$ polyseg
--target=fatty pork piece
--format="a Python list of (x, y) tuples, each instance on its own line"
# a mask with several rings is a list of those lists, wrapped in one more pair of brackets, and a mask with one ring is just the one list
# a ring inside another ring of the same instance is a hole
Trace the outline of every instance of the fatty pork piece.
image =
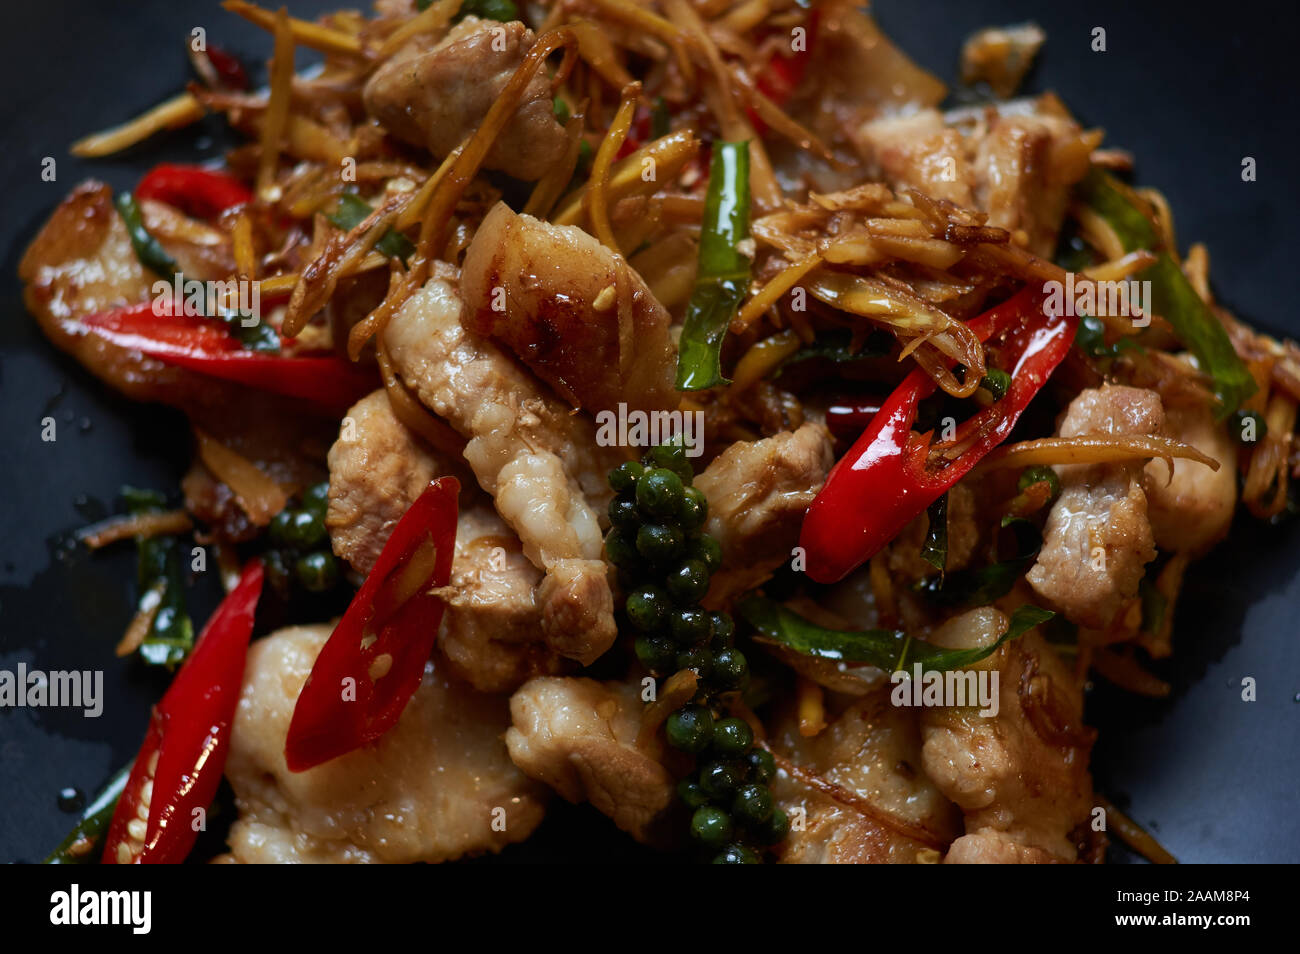
[[(473, 484), (464, 478), (451, 578), (443, 593), (447, 606), (436, 646), (454, 674), (482, 692), (509, 692), (534, 675), (558, 672), (563, 663), (541, 638), (541, 611), (536, 594), (542, 575), (523, 555), (518, 539)], [(464, 461), (451, 460), (422, 444), (395, 416), (382, 388), (361, 400), (346, 414), (352, 428), (342, 433), (329, 452), (330, 498), (326, 520), (335, 553), (363, 574), (370, 571), (398, 521), (435, 476), (460, 476)]]
[(643, 707), (636, 683), (602, 682), (580, 677), (544, 678), (530, 680), (512, 695), (510, 705), (513, 724), (504, 737), (512, 760), (529, 777), (547, 784), (572, 803), (587, 801), (640, 842), (660, 842), (670, 837), (665, 816), (675, 803), (675, 779), (657, 758), (660, 753), (650, 746), (643, 750), (636, 745)]
[(500, 735), (509, 723), (506, 698), (476, 693), (430, 663), (421, 684), (396, 725), (376, 743), (301, 773), (290, 773), (283, 758), (285, 740), (295, 701), (330, 630), (328, 624), (284, 629), (251, 645), (226, 770), (240, 813), (228, 834), (233, 859), (247, 863), (369, 863), (438, 862), (501, 849), (506, 845), (524, 840), (543, 819), (546, 789), (525, 777), (510, 761)]
[[(470, 15), (450, 30), (446, 37), (426, 51), (413, 44), (379, 67), (365, 86), (362, 97), (367, 112), (398, 138), (429, 149), (436, 157), (444, 157), (474, 133), (535, 42), (534, 33), (518, 21), (499, 23)], [(565, 133), (555, 118), (551, 91), (545, 69), (539, 69), (528, 83), (516, 109), (487, 154), (484, 165), (523, 180), (537, 180), (564, 153)]]
[[(1049, 515), (1042, 549), (1026, 578), (1035, 591), (1080, 626), (1103, 630), (1127, 601), (1136, 596), (1145, 565), (1155, 557), (1154, 541), (1142, 482), (1143, 462), (1057, 466), (1062, 490)], [(1153, 391), (1107, 384), (1100, 388), (1083, 390), (1071, 403), (1057, 433), (1064, 438), (1090, 434), (1157, 435), (1165, 423), (1160, 397)]]
[(724, 567), (769, 571), (792, 558), (805, 510), (822, 487), (833, 463), (832, 437), (822, 425), (810, 422), (793, 432), (784, 432), (756, 441), (736, 441), (707, 467), (694, 483), (709, 499), (710, 514), (706, 529), (722, 546)]
[(669, 334), (670, 316), (626, 260), (577, 227), (553, 225), (514, 211), (499, 202), (483, 221), (467, 251), (462, 272), (461, 289), (466, 308), (463, 320), (471, 332), (500, 341), (571, 404), (593, 411), (617, 411), (621, 402), (632, 410), (667, 411), (677, 408), (680, 397), (674, 388), (676, 348)]
[[(998, 674), (998, 711), (996, 716), (982, 716), (978, 707), (928, 708), (921, 710), (923, 768), (939, 789), (965, 812), (965, 834), (951, 844), (944, 863), (1028, 863), (1077, 861), (1079, 832), (1085, 832), (1094, 803), (1087, 761), (1095, 734), (1082, 723), (1082, 688), (1043, 637), (1032, 631), (1004, 645), (991, 656), (966, 668)], [(928, 641), (947, 648), (962, 649), (990, 645), (1006, 630), (1005, 615), (988, 607), (969, 611), (935, 630)]]
[(878, 119), (861, 126), (856, 135), (857, 148), (878, 164), (886, 180), (897, 189), (914, 188), (929, 196), (986, 213), (988, 226), (1024, 233), (1016, 240), (1038, 255), (1051, 256), (1073, 186), (1087, 173), (1090, 152), (1099, 137), (1083, 131), (1053, 97), (1030, 101), (1020, 101), (986, 113), (973, 122), (951, 123), (935, 109), (924, 110), (908, 116)]
[(1210, 406), (1174, 404), (1166, 408), (1165, 433), (1174, 439), (1192, 446), (1220, 463), (1217, 471), (1199, 462), (1181, 458), (1174, 461), (1172, 479), (1164, 461), (1152, 460), (1144, 470), (1144, 489), (1147, 497), (1148, 513), (1156, 545), (1163, 550), (1201, 556), (1227, 535), (1236, 506), (1238, 444), (1229, 434), (1225, 424), (1215, 421)]
[(58, 207), (27, 250), (19, 265), (26, 303), (49, 340), (106, 383), (134, 400), (162, 402), (178, 406), (219, 405), (231, 389), (88, 333), (80, 322), (83, 317), (119, 307), (149, 301), (155, 276), (145, 272), (133, 250), (124, 224), (114, 205), (111, 189), (103, 183), (88, 181), (77, 187)]
[(561, 404), (494, 344), (467, 331), (461, 324), (462, 303), (445, 267), (396, 313), (384, 333), (385, 345), (398, 372), (426, 406), (469, 440), (464, 454), (481, 487), (492, 495), (498, 512), (520, 537), (525, 555), (546, 574), (539, 591), (543, 634), (554, 651), (587, 665), (600, 656), (614, 641), (613, 599), (601, 554), (603, 542), (597, 514), (611, 499), (604, 475), (622, 459), (615, 449), (597, 447), (593, 422)]
[(799, 720), (791, 710), (774, 726), (770, 746), (778, 760), (778, 773), (771, 786), (777, 802), (792, 818), (792, 828), (781, 850), (781, 863), (912, 863), (937, 860), (945, 847), (961, 832), (961, 815), (923, 770), (917, 711), (893, 705), (890, 700), (891, 685), (885, 684), (856, 699), (812, 739), (799, 734)]

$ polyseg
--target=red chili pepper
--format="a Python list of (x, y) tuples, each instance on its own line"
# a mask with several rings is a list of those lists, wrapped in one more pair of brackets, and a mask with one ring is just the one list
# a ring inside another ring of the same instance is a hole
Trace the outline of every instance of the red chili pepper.
[(826, 413), (826, 425), (834, 437), (844, 440), (854, 440), (862, 433), (882, 407), (882, 399), (862, 397), (837, 401), (828, 407)]
[[(1012, 377), (1006, 395), (962, 424), (949, 442), (932, 446), (933, 433), (919, 434), (912, 431), (919, 402), (934, 393), (937, 384), (923, 369), (915, 369), (891, 395), (843, 459), (832, 468), (825, 485), (810, 506), (802, 526), (800, 544), (806, 554), (808, 576), (819, 583), (836, 582), (871, 557), (1009, 435), (1021, 413), (1068, 352), (1074, 336), (1075, 318), (1044, 313), (1042, 296), (1027, 290), (969, 322), (970, 328), (981, 342), (1000, 336), (999, 360)], [(944, 466), (936, 467), (932, 452), (946, 450), (957, 455)]]
[[(773, 55), (760, 72), (755, 82), (757, 89), (777, 106), (783, 106), (788, 101), (802, 82), (811, 61), (811, 52), (818, 25), (820, 11), (814, 9), (808, 15), (803, 49), (792, 52), (790, 56)], [(761, 135), (769, 128), (753, 108), (748, 108), (747, 114), (757, 133)]]
[(216, 72), (221, 85), (233, 89), (242, 90), (247, 89), (249, 84), (247, 74), (241, 62), (235, 57), (220, 47), (210, 43), (207, 47), (206, 54)]
[(295, 706), (286, 740), (285, 757), (291, 772), (306, 770), (377, 740), (395, 724), (420, 683), (425, 666), (435, 643), (444, 608), (444, 600), (431, 591), (449, 583), (457, 524), (459, 483), (455, 478), (445, 477), (433, 480), (398, 523), (375, 564), (317, 658)]
[(372, 372), (334, 354), (302, 355), (287, 357), (245, 349), (221, 321), (199, 316), (171, 315), (170, 299), (163, 299), (167, 303), (157, 310), (151, 301), (88, 316), (81, 321), (90, 332), (121, 347), (139, 351), (161, 361), (219, 379), (235, 382), (260, 390), (308, 400), (330, 414), (345, 409), (377, 386)]
[(245, 566), (238, 585), (228, 594), (203, 629), (194, 648), (152, 714), (150, 727), (111, 820), (102, 861), (107, 864), (124, 863), (166, 864), (183, 862), (197, 839), (199, 810), (207, 811), (221, 780), (230, 742), (230, 729), (240, 694), (247, 651), (263, 581), (263, 564), (255, 559)]
[(135, 191), (136, 198), (158, 200), (180, 209), (192, 217), (204, 219), (215, 218), (227, 209), (253, 200), (253, 193), (239, 180), (225, 173), (190, 165), (164, 163), (156, 166), (142, 179)]

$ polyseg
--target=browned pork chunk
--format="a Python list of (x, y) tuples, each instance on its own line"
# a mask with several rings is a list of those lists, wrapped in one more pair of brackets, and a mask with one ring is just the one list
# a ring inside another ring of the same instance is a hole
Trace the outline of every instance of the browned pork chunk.
[(1156, 544), (1163, 550), (1186, 553), (1198, 558), (1228, 534), (1236, 505), (1238, 446), (1223, 424), (1215, 421), (1210, 406), (1173, 404), (1166, 408), (1166, 433), (1174, 439), (1192, 446), (1220, 463), (1217, 471), (1195, 460), (1175, 459), (1171, 478), (1165, 462), (1158, 460), (1148, 463), (1144, 473), (1144, 488), (1148, 503), (1148, 512)]
[(676, 349), (669, 334), (670, 316), (626, 261), (579, 228), (553, 225), (512, 211), (501, 202), (485, 217), (465, 256), (461, 288), (467, 310), (463, 319), (469, 329), (503, 343), (569, 402), (590, 411), (617, 410), (619, 403), (645, 411), (675, 410), (680, 398), (673, 385)]
[(769, 570), (792, 557), (805, 511), (822, 486), (833, 463), (833, 444), (829, 433), (822, 425), (810, 422), (793, 432), (783, 432), (758, 441), (733, 443), (702, 472), (694, 483), (709, 499), (710, 515), (706, 530), (721, 543), (725, 566)]
[[(964, 811), (966, 833), (951, 844), (945, 863), (1022, 863), (1078, 860), (1078, 845), (1094, 804), (1087, 762), (1095, 733), (1082, 724), (1082, 689), (1052, 648), (1034, 631), (1004, 645), (988, 658), (967, 668), (998, 674), (998, 712), (987, 717), (976, 707), (926, 708), (921, 716), (924, 770), (944, 794)], [(981, 608), (956, 617), (930, 635), (930, 641), (951, 649), (990, 645), (1006, 630), (1007, 617), (992, 608)]]
[(449, 474), (462, 479), (462, 493), (451, 579), (442, 593), (447, 605), (437, 646), (454, 674), (482, 692), (509, 692), (534, 675), (557, 672), (562, 663), (542, 639), (542, 610), (537, 594), (543, 576), (524, 556), (518, 539), (463, 472), (463, 461), (451, 460), (422, 444), (394, 415), (382, 388), (363, 399), (349, 410), (339, 437), (329, 452), (330, 504), (326, 520), (335, 552), (363, 574), (370, 570), (397, 523), (434, 477)]
[(374, 744), (301, 773), (289, 772), (282, 752), (295, 701), (330, 630), (329, 625), (289, 628), (254, 643), (250, 650), (226, 768), (240, 812), (228, 839), (235, 860), (248, 863), (287, 862), (436, 862), (496, 850), (525, 839), (542, 820), (546, 789), (525, 777), (510, 761), (501, 735), (509, 722), (505, 697), (478, 694), (429, 664), (422, 682), (395, 727)]
[(449, 276), (432, 278), (392, 319), (383, 338), (398, 372), (426, 406), (468, 439), (464, 455), (482, 488), (492, 495), (497, 511), (518, 536), (526, 556), (547, 574), (539, 595), (543, 606), (542, 631), (550, 645), (564, 655), (589, 665), (612, 644), (616, 631), (598, 516), (611, 495), (603, 476), (620, 461), (616, 449), (596, 446), (593, 422), (569, 409), (489, 341), (467, 331), (461, 324), (462, 301)]
[(635, 684), (572, 677), (534, 679), (523, 686), (511, 697), (512, 726), (505, 735), (511, 759), (530, 777), (549, 785), (571, 802), (589, 801), (620, 828), (642, 841), (657, 840), (661, 833), (659, 823), (674, 801), (674, 778), (656, 758), (653, 749), (641, 750), (636, 745), (643, 707)]
[(888, 683), (852, 703), (812, 739), (799, 734), (798, 719), (790, 712), (774, 727), (770, 744), (778, 760), (778, 773), (772, 787), (776, 800), (792, 818), (792, 829), (780, 853), (782, 863), (910, 863), (937, 861), (946, 845), (960, 832), (960, 814), (922, 770), (921, 740), (916, 711), (891, 705)]
[[(1080, 626), (1104, 629), (1126, 601), (1136, 596), (1145, 565), (1155, 557), (1154, 539), (1147, 515), (1147, 499), (1141, 484), (1142, 462), (1056, 467), (1063, 487), (1047, 521), (1043, 548), (1026, 578), (1035, 591)], [(1154, 391), (1106, 384), (1102, 388), (1083, 390), (1071, 403), (1058, 430), (1062, 438), (1089, 434), (1152, 435), (1160, 433), (1165, 418), (1159, 396)]]
[[(379, 67), (363, 89), (365, 110), (398, 138), (429, 149), (436, 157), (444, 157), (474, 133), (536, 40), (533, 33), (520, 22), (501, 23), (467, 16), (431, 49), (407, 48)], [(526, 87), (515, 112), (487, 154), (485, 165), (524, 180), (536, 180), (562, 155), (565, 143), (563, 129), (555, 119), (549, 84), (544, 70), (538, 70)]]

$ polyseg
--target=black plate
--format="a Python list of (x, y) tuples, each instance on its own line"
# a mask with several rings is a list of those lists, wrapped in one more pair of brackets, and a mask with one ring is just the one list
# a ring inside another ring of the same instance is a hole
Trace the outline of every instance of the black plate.
[[(253, 64), (270, 55), (267, 37), (213, 3), (170, 0), (44, 0), (7, 6), (3, 38), (0, 175), (5, 191), (0, 270), (4, 320), (0, 327), (0, 411), (5, 437), (0, 524), (0, 668), (101, 669), (105, 672), (105, 713), (93, 720), (65, 710), (3, 710), (0, 727), (0, 860), (38, 860), (65, 832), (72, 818), (57, 807), (61, 788), (91, 792), (133, 756), (164, 679), (113, 657), (112, 648), (132, 610), (133, 557), (128, 546), (90, 558), (65, 554), (66, 533), (108, 512), (122, 484), (174, 488), (188, 456), (188, 435), (175, 414), (118, 399), (43, 340), (23, 308), (15, 270), (22, 251), (53, 208), (78, 181), (92, 175), (126, 189), (155, 161), (213, 158), (228, 141), (218, 120), (162, 136), (111, 161), (83, 162), (67, 154), (68, 143), (88, 131), (111, 125), (172, 94), (189, 76), (182, 43), (195, 26)], [(875, 5), (885, 31), (924, 66), (951, 80), (962, 38), (980, 26), (1036, 19), (1050, 36), (1028, 89), (1055, 89), (1083, 121), (1105, 127), (1108, 143), (1136, 153), (1140, 181), (1160, 186), (1174, 207), (1180, 240), (1207, 242), (1217, 291), (1238, 314), (1266, 329), (1300, 336), (1300, 320), (1293, 308), (1297, 247), (1291, 227), (1297, 208), (1294, 52), (1296, 5), (1241, 2), (1200, 13), (1186, 3), (890, 2)], [(1300, 785), (1300, 632), (1300, 536), (1293, 529), (1262, 527), (1242, 515), (1233, 537), (1191, 573), (1175, 631), (1176, 656), (1161, 671), (1176, 687), (1172, 699), (1152, 703), (1098, 687), (1089, 698), (1089, 718), (1102, 732), (1095, 756), (1096, 787), (1131, 812), (1183, 861), (1300, 861), (1300, 817), (1293, 808)], [(504, 860), (616, 860), (645, 857), (589, 809), (561, 807), (529, 844), (506, 850)], [(345, 3), (290, 0), (292, 13), (307, 16)], [(1248, 155), (1257, 161), (1258, 181), (1242, 182), (1241, 161)], [(41, 419), (57, 421), (57, 441), (41, 441)], [(42, 180), (42, 159), (56, 159), (57, 181)], [(1106, 29), (1106, 53), (1090, 49), (1096, 27)], [(1242, 701), (1242, 679), (1257, 682), (1257, 701)], [(214, 595), (195, 597), (195, 617), (202, 619)]]

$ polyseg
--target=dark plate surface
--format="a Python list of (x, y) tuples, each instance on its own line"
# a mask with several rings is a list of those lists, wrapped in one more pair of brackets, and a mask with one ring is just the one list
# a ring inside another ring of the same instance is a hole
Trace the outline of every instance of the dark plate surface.
[[(213, 3), (170, 0), (45, 0), (8, 6), (0, 56), (0, 182), (5, 190), (0, 236), (0, 413), (5, 441), (0, 451), (0, 668), (99, 669), (104, 671), (104, 713), (96, 720), (70, 710), (0, 710), (0, 861), (37, 860), (64, 834), (72, 819), (58, 807), (58, 792), (69, 785), (89, 794), (134, 754), (164, 678), (114, 658), (112, 649), (132, 611), (134, 557), (128, 545), (94, 556), (65, 554), (66, 533), (108, 513), (122, 484), (174, 488), (188, 456), (188, 435), (175, 414), (118, 399), (42, 339), (23, 307), (15, 270), (23, 249), (61, 198), (87, 175), (126, 189), (155, 161), (216, 157), (225, 143), (219, 120), (163, 136), (110, 161), (85, 162), (69, 156), (66, 146), (80, 135), (121, 121), (171, 94), (188, 78), (183, 39), (197, 26), (252, 65), (269, 56), (267, 37)], [(1136, 153), (1139, 181), (1161, 187), (1174, 209), (1181, 242), (1206, 241), (1217, 293), (1242, 317), (1267, 329), (1300, 337), (1300, 317), (1293, 307), (1297, 252), (1293, 223), (1298, 209), (1294, 4), (1237, 3), (1199, 13), (1187, 3), (890, 2), (875, 5), (885, 31), (924, 66), (951, 80), (962, 38), (980, 26), (1036, 19), (1050, 36), (1028, 89), (1055, 89), (1083, 121), (1106, 128), (1108, 143)], [(1240, 515), (1232, 538), (1192, 571), (1177, 619), (1174, 658), (1160, 670), (1175, 686), (1170, 700), (1141, 700), (1098, 686), (1089, 697), (1089, 719), (1102, 733), (1095, 755), (1096, 786), (1148, 827), (1181, 861), (1300, 861), (1300, 537), (1295, 527), (1265, 528)], [(507, 850), (502, 860), (623, 860), (646, 857), (589, 809), (559, 807), (531, 843)], [(289, 0), (290, 12), (306, 16), (343, 4)], [(191, 600), (195, 618), (204, 618), (215, 595), (200, 589)], [(1246, 155), (1257, 160), (1258, 181), (1245, 184), (1239, 174)], [(1107, 52), (1090, 50), (1094, 27), (1106, 29)], [(41, 419), (57, 421), (57, 441), (41, 441)], [(57, 181), (42, 181), (42, 159), (56, 159)], [(1242, 701), (1242, 680), (1256, 681), (1256, 702)]]

